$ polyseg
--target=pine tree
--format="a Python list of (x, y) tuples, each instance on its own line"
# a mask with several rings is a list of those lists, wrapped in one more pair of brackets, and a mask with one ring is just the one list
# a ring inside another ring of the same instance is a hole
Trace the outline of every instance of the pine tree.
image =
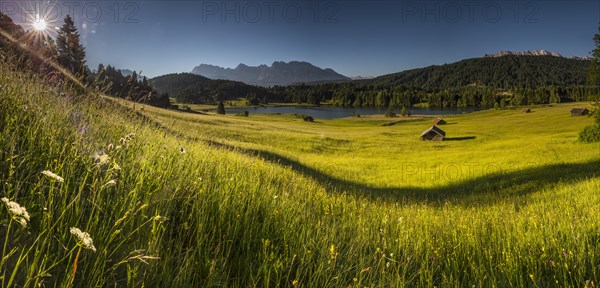
[[(595, 34), (593, 39), (595, 43), (595, 49), (591, 52), (592, 56), (592, 64), (591, 64), (588, 76), (588, 84), (594, 86), (600, 86), (600, 26), (598, 29), (598, 33)], [(595, 117), (596, 122), (596, 126), (600, 131), (600, 99), (596, 99), (594, 103), (594, 110), (591, 114)]]
[(105, 68), (103, 64), (101, 62), (98, 66), (97, 70), (97, 74), (100, 75), (104, 73), (105, 72)]
[[(600, 142), (600, 99), (596, 99), (593, 104), (594, 108), (590, 116), (595, 117), (595, 124), (591, 126), (586, 127), (583, 131), (580, 132), (579, 139), (582, 142)], [(588, 84), (594, 86), (600, 85), (600, 28), (599, 26), (598, 33), (595, 34), (593, 39), (595, 43), (596, 47), (592, 52), (592, 64), (590, 67), (588, 77)]]
[(217, 114), (221, 114), (224, 115), (226, 114), (223, 101), (220, 101), (217, 108)]
[(595, 49), (591, 52), (592, 56), (592, 63), (590, 66), (588, 73), (588, 84), (591, 85), (596, 86), (600, 85), (600, 26), (598, 29), (598, 33), (595, 34), (593, 39), (595, 43)]
[[(388, 110), (385, 115), (385, 117), (387, 117), (391, 118), (396, 117), (396, 113), (395, 115), (393, 106), (390, 105), (388, 108)], [(404, 110), (404, 107), (403, 108)]]
[(80, 42), (80, 36), (72, 18), (68, 14), (64, 20), (63, 26), (58, 30), (58, 34), (56, 39), (56, 43), (58, 55), (58, 62), (69, 71), (74, 74), (84, 77), (87, 69), (86, 65), (86, 54), (85, 49)]

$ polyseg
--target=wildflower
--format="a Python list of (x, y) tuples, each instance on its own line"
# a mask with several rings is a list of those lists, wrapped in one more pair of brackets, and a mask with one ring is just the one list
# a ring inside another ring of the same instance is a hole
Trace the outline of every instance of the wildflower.
[(11, 215), (13, 219), (21, 224), (21, 226), (26, 227), (28, 222), (30, 219), (30, 217), (28, 213), (24, 207), (21, 207), (18, 203), (11, 201), (10, 201), (6, 198), (2, 198), (1, 201), (4, 202)]
[(101, 152), (97, 152), (93, 157), (93, 159), (96, 165), (100, 166), (104, 166), (110, 161), (110, 157), (106, 154), (100, 151)]
[(108, 181), (105, 185), (104, 183), (104, 187), (111, 187), (116, 185), (117, 184), (116, 180), (112, 180)]
[(328, 262), (330, 265), (333, 261), (335, 264), (338, 255), (340, 254), (337, 252), (335, 247), (334, 244), (330, 244), (332, 245), (329, 248), (329, 252), (330, 260)]
[(109, 145), (108, 143), (107, 150), (109, 150), (109, 151), (114, 149), (114, 146), (111, 142)]
[(86, 232), (81, 231), (79, 228), (72, 227), (71, 229), (70, 227), (70, 233), (76, 237), (78, 241), (78, 245), (86, 249), (88, 249), (96, 253), (96, 249), (93, 244), (93, 240), (90, 235)]
[(119, 145), (114, 148), (117, 150), (121, 150), (122, 148), (123, 147)]
[(298, 282), (298, 280), (294, 279), (296, 280), (293, 280), (291, 284), (292, 284), (293, 287), (297, 286)]
[(131, 141), (135, 137), (135, 133), (131, 133), (129, 134), (124, 137), (120, 138), (119, 142), (123, 145), (124, 145)]
[(185, 154), (186, 152), (185, 148), (182, 146), (180, 146), (180, 152), (181, 154)]
[(47, 170), (41, 172), (42, 174), (58, 182), (63, 183), (65, 179), (52, 172)]

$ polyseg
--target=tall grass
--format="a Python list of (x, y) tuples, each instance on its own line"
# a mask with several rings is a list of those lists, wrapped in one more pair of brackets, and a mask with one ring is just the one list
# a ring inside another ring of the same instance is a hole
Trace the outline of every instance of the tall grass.
[[(586, 161), (566, 161), (572, 151), (592, 148), (573, 143), (577, 133), (567, 134), (557, 147), (558, 159), (546, 159), (528, 170), (513, 169), (509, 174), (476, 175), (460, 181), (418, 185), (415, 177), (406, 188), (400, 181), (384, 184), (394, 177), (390, 171), (363, 177), (375, 170), (362, 165), (357, 174), (343, 175), (352, 169), (352, 152), (360, 159), (370, 156), (387, 166), (377, 154), (383, 141), (390, 141), (383, 133), (405, 133), (358, 123), (355, 128), (344, 122), (319, 126), (278, 118), (250, 119), (216, 116), (189, 116), (146, 108), (142, 112), (94, 95), (78, 95), (65, 86), (52, 86), (2, 61), (0, 79), (0, 195), (26, 208), (31, 218), (26, 228), (17, 223), (3, 202), (0, 214), (0, 237), (3, 247), (0, 278), (3, 287), (24, 286), (96, 287), (101, 286), (158, 287), (398, 287), (432, 286), (455, 287), (523, 286), (538, 287), (588, 286), (599, 277), (600, 251), (598, 162), (590, 156)], [(95, 252), (69, 231), (74, 227), (90, 234)], [(318, 159), (330, 154), (341, 160), (332, 159), (338, 170), (318, 165)], [(430, 160), (443, 154), (430, 155), (413, 158), (406, 153), (404, 160)], [(418, 129), (415, 123), (394, 127), (400, 131)], [(493, 139), (479, 139), (486, 148), (495, 147)], [(40, 173), (48, 170), (63, 178), (64, 182)], [(477, 120), (466, 117), (459, 120), (474, 127)], [(455, 143), (445, 147), (461, 158)], [(404, 145), (436, 149), (406, 140)], [(305, 143), (304, 139), (318, 139), (323, 142)], [(512, 135), (508, 128), (501, 128), (503, 135)], [(509, 148), (524, 154), (524, 147)], [(498, 151), (488, 157), (498, 157)]]

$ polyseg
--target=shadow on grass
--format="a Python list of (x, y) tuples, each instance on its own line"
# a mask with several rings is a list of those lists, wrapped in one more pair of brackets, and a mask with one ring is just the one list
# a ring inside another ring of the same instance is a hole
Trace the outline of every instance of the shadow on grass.
[(448, 137), (444, 138), (444, 141), (461, 141), (472, 140), (476, 139), (476, 136), (466, 136), (462, 137)]
[[(489, 205), (505, 200), (516, 199), (534, 192), (560, 184), (570, 184), (590, 178), (600, 176), (600, 159), (586, 163), (558, 164), (529, 168), (517, 171), (492, 173), (479, 177), (460, 182), (441, 185), (432, 188), (412, 187), (374, 187), (334, 177), (323, 172), (288, 158), (272, 152), (234, 147), (213, 142), (209, 144), (226, 148), (252, 156), (261, 158), (267, 161), (290, 167), (297, 172), (322, 184), (331, 193), (343, 193), (387, 202), (424, 203), (436, 205), (442, 205), (447, 202), (468, 206)], [(433, 175), (430, 170), (422, 172), (424, 177), (430, 179), (439, 177), (440, 181), (449, 176), (441, 175)], [(412, 177), (418, 177), (417, 171), (409, 173), (404, 171)], [(467, 167), (463, 167), (463, 173), (467, 173)]]
[[(398, 177), (408, 176), (413, 177), (419, 177), (434, 184), (432, 188), (414, 187), (374, 187), (334, 177), (294, 160), (272, 152), (253, 149), (241, 148), (213, 141), (186, 136), (160, 124), (152, 119), (145, 119), (169, 133), (190, 141), (201, 141), (211, 146), (218, 147), (260, 158), (273, 163), (290, 167), (307, 178), (311, 178), (323, 185), (329, 193), (343, 193), (386, 202), (423, 203), (435, 205), (442, 205), (447, 202), (468, 206), (476, 206), (493, 204), (502, 201), (515, 199), (559, 184), (568, 185), (587, 179), (600, 176), (600, 158), (586, 163), (573, 163), (557, 164), (528, 168), (516, 171), (492, 173), (465, 181), (435, 186), (436, 182), (448, 182), (443, 177), (453, 177), (441, 172), (432, 174), (430, 170), (420, 171), (402, 171)], [(479, 166), (496, 165), (496, 163), (479, 163)], [(462, 167), (462, 173), (468, 173), (470, 167)]]

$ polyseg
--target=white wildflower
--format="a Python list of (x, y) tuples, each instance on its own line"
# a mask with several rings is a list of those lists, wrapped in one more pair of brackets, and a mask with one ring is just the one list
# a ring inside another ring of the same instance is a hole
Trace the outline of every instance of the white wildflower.
[(115, 150), (121, 150), (122, 148), (123, 147), (119, 145), (115, 147)]
[(30, 219), (30, 217), (28, 213), (25, 208), (20, 206), (17, 202), (10, 201), (6, 198), (2, 198), (1, 201), (4, 202), (11, 215), (14, 220), (18, 222), (24, 227), (26, 227), (28, 222)]
[(186, 152), (185, 148), (182, 146), (180, 146), (180, 150), (179, 148), (181, 154), (185, 154)]
[(58, 182), (63, 183), (65, 179), (52, 172), (47, 170), (41, 172), (42, 174)]
[(78, 241), (78, 245), (86, 249), (93, 250), (91, 251), (96, 252), (96, 249), (93, 244), (93, 240), (90, 235), (86, 232), (81, 231), (79, 228), (72, 227), (71, 229), (70, 227), (70, 233), (76, 237)]
[(114, 146), (111, 142), (109, 145), (108, 143), (107, 150), (109, 150), (109, 151), (114, 149)]
[(105, 166), (110, 161), (110, 157), (102, 152), (97, 152), (93, 157), (94, 163), (99, 166)]
[(104, 183), (104, 187), (111, 187), (116, 186), (117, 183), (116, 180), (112, 180), (108, 181), (105, 185)]
[(120, 138), (119, 142), (123, 145), (124, 145), (131, 141), (135, 137), (135, 133), (131, 133), (129, 134), (124, 137)]

